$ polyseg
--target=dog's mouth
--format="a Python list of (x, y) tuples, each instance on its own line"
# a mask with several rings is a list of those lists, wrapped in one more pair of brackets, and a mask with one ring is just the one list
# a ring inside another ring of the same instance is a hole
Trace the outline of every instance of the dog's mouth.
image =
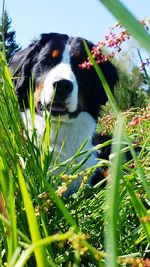
[(68, 111), (65, 103), (58, 102), (54, 102), (50, 105), (48, 105), (47, 109), (51, 111), (52, 115), (56, 116), (59, 115), (63, 115), (67, 113), (68, 113)]
[(40, 103), (39, 101), (37, 108), (36, 112), (37, 110), (37, 112), (42, 115), (44, 109), (46, 108), (46, 110), (48, 110), (53, 116), (66, 115), (64, 114), (69, 113), (65, 103), (61, 102), (55, 102), (51, 103), (46, 106), (42, 105), (41, 101)]
[(43, 113), (44, 109), (48, 110), (53, 117), (61, 116), (64, 115), (68, 114), (69, 118), (72, 119), (76, 118), (79, 115), (80, 111), (79, 109), (78, 109), (73, 112), (69, 112), (67, 107), (66, 104), (67, 103), (61, 102), (53, 102), (53, 104), (51, 103), (46, 106), (42, 105), (42, 104), (40, 101), (36, 107), (36, 112), (41, 116), (43, 116)]

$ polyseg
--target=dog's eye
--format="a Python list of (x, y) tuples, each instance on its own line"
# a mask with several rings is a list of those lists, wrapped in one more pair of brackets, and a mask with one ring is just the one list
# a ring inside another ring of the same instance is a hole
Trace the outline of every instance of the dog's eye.
[(57, 50), (53, 50), (51, 53), (51, 57), (54, 58), (58, 58), (60, 55), (60, 51), (56, 49)]

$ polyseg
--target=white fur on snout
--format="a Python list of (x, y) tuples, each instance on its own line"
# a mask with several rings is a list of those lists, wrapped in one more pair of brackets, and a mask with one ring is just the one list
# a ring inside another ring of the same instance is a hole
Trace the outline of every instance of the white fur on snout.
[(64, 79), (70, 81), (73, 85), (73, 89), (71, 93), (69, 95), (65, 102), (66, 104), (66, 106), (69, 112), (73, 112), (76, 111), (78, 103), (78, 87), (77, 83), (76, 78), (71, 68), (70, 57), (70, 50), (69, 45), (66, 45), (66, 47), (64, 51), (62, 61), (50, 70), (47, 74), (45, 78), (44, 83), (43, 89), (41, 95), (41, 102), (44, 106), (45, 103), (46, 105), (50, 104), (53, 99), (54, 93), (55, 93), (55, 88), (56, 90), (58, 89), (53, 87), (53, 85), (54, 83)]

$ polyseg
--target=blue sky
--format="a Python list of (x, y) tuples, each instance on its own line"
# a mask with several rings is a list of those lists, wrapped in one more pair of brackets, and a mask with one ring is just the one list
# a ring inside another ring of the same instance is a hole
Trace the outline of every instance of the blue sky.
[[(98, 0), (77, 0), (73, 1), (69, 0), (27, 0), (23, 1), (17, 0), (5, 0), (5, 5), (7, 10), (9, 14), (12, 19), (12, 26), (16, 33), (16, 39), (18, 43), (24, 47), (28, 45), (33, 38), (38, 37), (39, 33), (48, 32), (57, 32), (66, 33), (70, 35), (84, 37), (94, 42), (97, 42), (103, 39), (104, 35), (108, 32), (108, 28), (116, 22), (116, 20), (106, 9)], [(150, 16), (150, 0), (121, 0), (135, 16), (139, 19), (145, 18)]]

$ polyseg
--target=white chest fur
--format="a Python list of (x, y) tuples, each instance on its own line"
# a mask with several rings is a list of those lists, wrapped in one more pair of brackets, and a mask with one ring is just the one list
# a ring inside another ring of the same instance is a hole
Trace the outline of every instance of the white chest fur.
[[(92, 147), (91, 140), (91, 138), (95, 130), (95, 128), (96, 124), (94, 119), (86, 112), (81, 112), (78, 117), (74, 119), (70, 122), (68, 123), (64, 122), (60, 122), (60, 126), (58, 135), (57, 140), (55, 145), (54, 156), (54, 160), (57, 156), (59, 152), (60, 154), (58, 161), (60, 163), (75, 155), (75, 154), (84, 141), (87, 140), (87, 142), (84, 148), (84, 149), (88, 149)], [(43, 134), (45, 127), (45, 120), (43, 117), (36, 114), (35, 117), (35, 127), (39, 140), (40, 140)], [(54, 147), (55, 140), (56, 134), (57, 122), (52, 122), (52, 124), (50, 136), (50, 149), (51, 151)], [(29, 133), (32, 129), (32, 123), (30, 113), (28, 109), (25, 116), (25, 113), (21, 113), (23, 119), (25, 124), (28, 129)], [(91, 156), (85, 164), (84, 169), (94, 165), (96, 163), (95, 161), (95, 157)], [(81, 157), (75, 160), (78, 162), (84, 157)], [(62, 149), (62, 145), (63, 143), (63, 147)]]

